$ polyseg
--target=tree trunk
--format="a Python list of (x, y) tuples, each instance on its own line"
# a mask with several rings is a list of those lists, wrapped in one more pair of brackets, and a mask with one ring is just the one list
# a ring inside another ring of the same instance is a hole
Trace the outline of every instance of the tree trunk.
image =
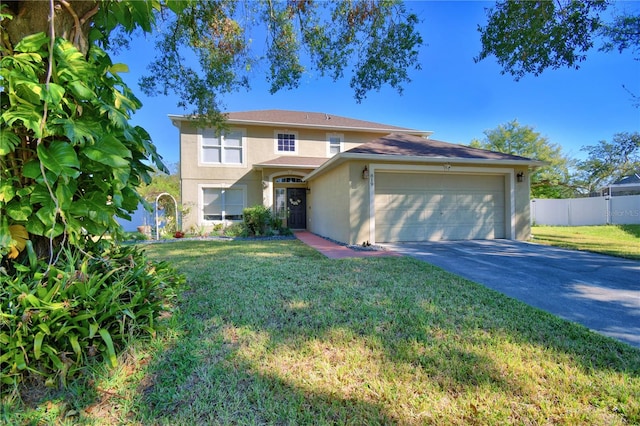
[[(82, 52), (86, 54), (88, 50), (88, 34), (90, 27), (91, 19), (99, 9), (99, 3), (95, 1), (54, 1), (54, 25), (56, 37), (61, 37), (70, 41)], [(5, 21), (3, 26), (6, 31), (3, 42), (11, 48), (26, 36), (42, 32), (49, 34), (49, 24), (50, 2), (38, 0), (7, 2), (7, 12), (13, 15), (13, 19)]]

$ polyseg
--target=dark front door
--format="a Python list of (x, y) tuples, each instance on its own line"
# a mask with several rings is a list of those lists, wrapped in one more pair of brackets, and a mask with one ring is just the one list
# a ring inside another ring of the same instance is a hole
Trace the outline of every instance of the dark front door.
[(288, 215), (287, 226), (292, 229), (306, 229), (306, 188), (287, 188), (287, 201)]

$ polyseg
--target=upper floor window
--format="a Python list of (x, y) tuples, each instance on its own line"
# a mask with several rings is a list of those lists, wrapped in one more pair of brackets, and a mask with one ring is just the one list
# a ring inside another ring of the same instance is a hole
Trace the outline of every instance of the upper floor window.
[(244, 135), (242, 130), (231, 130), (218, 135), (214, 129), (203, 129), (201, 132), (201, 155), (202, 163), (211, 164), (217, 164), (240, 165), (244, 163)]
[(297, 154), (298, 150), (297, 143), (297, 138), (295, 133), (281, 132), (276, 132), (276, 136), (275, 140), (276, 144), (276, 153), (289, 154)]
[(344, 136), (341, 134), (328, 134), (327, 137), (328, 144), (327, 147), (327, 156), (331, 157), (343, 151), (344, 147), (343, 144)]

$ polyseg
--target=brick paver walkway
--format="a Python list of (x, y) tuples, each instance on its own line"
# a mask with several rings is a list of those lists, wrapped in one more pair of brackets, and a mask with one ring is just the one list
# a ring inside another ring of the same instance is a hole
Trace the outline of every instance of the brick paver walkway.
[(346, 246), (340, 245), (307, 231), (295, 231), (294, 234), (296, 238), (318, 251), (327, 257), (333, 259), (369, 257), (392, 256), (400, 256), (400, 254), (391, 251), (375, 250), (354, 250)]

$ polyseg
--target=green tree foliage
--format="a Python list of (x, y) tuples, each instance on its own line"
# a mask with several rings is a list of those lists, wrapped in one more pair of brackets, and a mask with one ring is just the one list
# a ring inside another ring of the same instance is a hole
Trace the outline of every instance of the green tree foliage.
[(608, 23), (603, 17), (604, 13), (612, 3), (600, 0), (522, 1), (509, 1), (505, 0), (496, 2), (495, 7), (488, 9), (488, 23), (478, 28), (481, 35), (482, 49), (476, 60), (477, 62), (494, 54), (505, 73), (509, 73), (517, 80), (527, 74), (538, 75), (548, 68), (555, 69), (563, 67), (578, 68), (580, 63), (587, 58), (587, 52), (593, 48), (596, 41), (601, 40), (600, 50), (607, 51), (617, 50), (621, 51), (629, 49), (635, 54), (640, 53), (640, 16), (629, 13), (615, 14)]
[(150, 202), (156, 199), (157, 196), (163, 193), (169, 193), (180, 203), (180, 178), (174, 167), (172, 171), (166, 172), (158, 170), (154, 170), (151, 175), (151, 182), (147, 184), (143, 184), (138, 188), (138, 192), (146, 201)]
[[(344, 77), (346, 71), (351, 75), (350, 84), (358, 101), (364, 99), (368, 91), (377, 89), (387, 84), (401, 92), (403, 84), (410, 81), (408, 71), (418, 67), (418, 49), (423, 41), (415, 29), (419, 19), (408, 12), (400, 1), (343, 0), (330, 2), (309, 0), (289, 1), (248, 1), (224, 0), (184, 2), (179, 14), (167, 16), (157, 39), (157, 55), (150, 67), (150, 74), (142, 80), (142, 89), (149, 95), (171, 91), (179, 95), (182, 107), (192, 107), (195, 114), (208, 117), (210, 122), (220, 123), (221, 95), (248, 87), (253, 71), (266, 76), (272, 93), (282, 89), (297, 88), (305, 72), (313, 72), (336, 80)], [(190, 65), (186, 52), (194, 53), (199, 69)]]
[(604, 23), (601, 29), (601, 33), (606, 41), (601, 47), (600, 50), (607, 52), (616, 50), (622, 52), (629, 49), (635, 56), (640, 56), (640, 16), (636, 15), (618, 15), (609, 23)]
[[(601, 48), (602, 51), (609, 52), (616, 50), (622, 52), (629, 49), (635, 56), (635, 60), (640, 60), (640, 15), (617, 15), (611, 23), (603, 25), (601, 31), (606, 41)], [(636, 108), (640, 108), (640, 94), (632, 91), (623, 85), (623, 86), (629, 93), (633, 100), (633, 104)]]
[(588, 154), (586, 159), (577, 163), (577, 185), (583, 193), (587, 194), (629, 175), (640, 172), (640, 132), (629, 133), (616, 133), (610, 142), (604, 140), (595, 145), (586, 146), (582, 150)]
[(563, 198), (571, 195), (572, 191), (568, 183), (570, 179), (569, 174), (569, 166), (571, 162), (562, 152), (561, 146), (551, 143), (548, 138), (535, 131), (533, 127), (519, 124), (517, 119), (493, 129), (485, 131), (485, 138), (481, 141), (476, 139), (471, 142), (471, 146), (534, 159), (545, 162), (545, 166), (536, 169), (530, 174), (531, 196), (535, 198)]

